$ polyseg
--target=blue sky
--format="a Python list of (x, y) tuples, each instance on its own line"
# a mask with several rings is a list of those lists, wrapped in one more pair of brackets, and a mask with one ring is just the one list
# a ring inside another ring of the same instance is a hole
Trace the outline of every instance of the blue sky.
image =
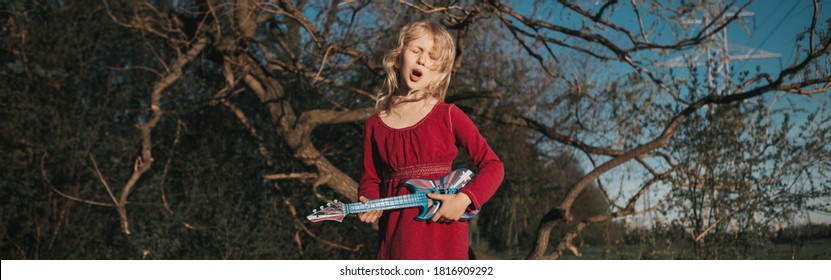
[[(780, 54), (780, 58), (767, 58), (732, 62), (737, 70), (745, 70), (754, 71), (758, 65), (762, 72), (777, 73), (782, 69), (795, 63), (795, 44), (798, 34), (806, 30), (810, 25), (814, 10), (812, 1), (804, 0), (779, 1), (775, 0), (759, 0), (752, 3), (745, 11), (752, 12), (754, 16), (744, 19), (746, 30), (737, 25), (730, 28), (728, 34), (729, 41), (743, 46)], [(819, 24), (823, 23), (831, 14), (831, 7), (827, 1), (820, 1), (819, 6), (820, 15)], [(825, 94), (816, 96), (827, 101), (829, 96)]]
[[(803, 31), (810, 26), (813, 9), (812, 1), (786, 1), (763, 0), (752, 3), (746, 10), (756, 14), (752, 19), (753, 34), (749, 35), (739, 28), (732, 28), (728, 36), (730, 40), (748, 46), (781, 54), (782, 65), (786, 66), (793, 63), (794, 57), (794, 43), (798, 33)], [(779, 59), (772, 58), (749, 62), (744, 65), (757, 62), (766, 69), (774, 70), (779, 69)], [(821, 20), (831, 15), (830, 7), (826, 1), (820, 4), (820, 10)]]

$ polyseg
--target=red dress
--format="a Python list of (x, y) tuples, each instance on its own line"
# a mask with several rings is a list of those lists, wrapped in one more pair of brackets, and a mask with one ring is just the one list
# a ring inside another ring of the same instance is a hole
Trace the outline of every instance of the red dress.
[[(469, 196), (476, 210), (494, 194), (504, 175), (503, 164), (487, 143), (471, 120), (458, 107), (439, 101), (423, 119), (410, 127), (395, 129), (384, 124), (377, 113), (367, 120), (364, 135), (364, 167), (358, 194), (373, 199), (409, 194), (410, 190), (401, 184), (408, 178), (438, 179), (452, 170), (451, 164), (458, 152), (457, 145), (465, 148), (471, 156), (478, 169), (476, 176), (461, 191)], [(378, 259), (468, 259), (468, 222), (457, 222), (446, 224), (424, 222), (415, 219), (420, 210), (416, 208), (385, 211), (379, 221), (379, 246)]]

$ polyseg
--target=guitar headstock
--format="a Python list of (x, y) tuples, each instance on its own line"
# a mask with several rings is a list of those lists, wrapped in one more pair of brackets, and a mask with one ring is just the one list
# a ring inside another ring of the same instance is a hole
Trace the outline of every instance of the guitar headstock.
[(308, 215), (307, 219), (312, 222), (317, 222), (329, 220), (332, 221), (342, 222), (342, 221), (346, 215), (343, 207), (343, 203), (338, 201), (339, 200), (334, 200), (333, 203), (327, 203), (325, 207), (320, 205), (320, 209), (314, 209), (312, 214)]

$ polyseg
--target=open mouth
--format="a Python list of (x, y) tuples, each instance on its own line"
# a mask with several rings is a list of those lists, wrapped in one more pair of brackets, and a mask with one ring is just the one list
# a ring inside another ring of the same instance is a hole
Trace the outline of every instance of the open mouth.
[(422, 78), (423, 74), (421, 70), (417, 68), (413, 68), (411, 72), (410, 78), (412, 82), (417, 82)]

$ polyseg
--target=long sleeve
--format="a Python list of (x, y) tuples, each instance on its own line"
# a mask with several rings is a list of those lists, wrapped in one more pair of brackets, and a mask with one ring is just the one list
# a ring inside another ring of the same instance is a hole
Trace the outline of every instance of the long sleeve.
[(380, 185), (380, 180), (377, 167), (380, 163), (376, 146), (372, 137), (373, 129), (372, 121), (374, 117), (370, 117), (366, 122), (363, 140), (363, 169), (358, 192), (359, 196), (363, 196), (370, 200), (379, 199), (380, 195), (379, 187)]
[(490, 147), (475, 125), (466, 114), (453, 104), (450, 109), (450, 122), (453, 133), (457, 143), (467, 150), (473, 161), (479, 170), (478, 174), (460, 192), (467, 194), (470, 198), (473, 205), (474, 209), (478, 209), (491, 198), (503, 180), (504, 174), (504, 169), (503, 164), (496, 154)]

